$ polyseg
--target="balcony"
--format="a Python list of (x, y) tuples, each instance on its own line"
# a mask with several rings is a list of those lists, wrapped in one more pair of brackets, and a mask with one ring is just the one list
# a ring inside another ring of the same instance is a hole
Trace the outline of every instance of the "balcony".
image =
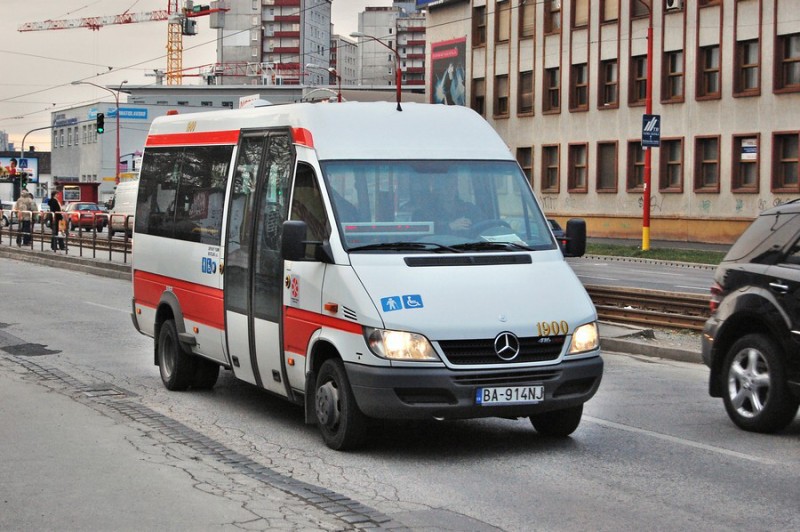
[(403, 70), (403, 71), (410, 74), (419, 73), (424, 74), (425, 72), (425, 67), (408, 67), (404, 69)]
[(423, 48), (426, 44), (426, 41), (424, 40), (411, 40), (407, 41), (406, 46), (423, 46)]
[(283, 47), (275, 47), (269, 51), (270, 53), (287, 54), (299, 54), (299, 46), (285, 46)]
[(288, 15), (274, 16), (274, 21), (281, 23), (290, 23), (299, 24), (300, 20), (300, 14), (296, 15)]
[(300, 35), (300, 31), (275, 31), (272, 36), (276, 38), (292, 38), (299, 39)]
[(273, 6), (289, 7), (300, 7), (301, 5), (301, 0), (274, 0)]
[(407, 79), (402, 82), (402, 86), (424, 86), (425, 84), (425, 80), (423, 79)]
[(406, 60), (407, 59), (420, 59), (424, 60), (426, 56), (425, 55), (424, 53), (409, 53), (405, 55)]

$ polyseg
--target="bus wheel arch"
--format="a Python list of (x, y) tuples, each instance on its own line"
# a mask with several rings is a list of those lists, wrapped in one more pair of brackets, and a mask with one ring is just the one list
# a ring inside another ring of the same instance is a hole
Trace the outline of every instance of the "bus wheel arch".
[(368, 426), (368, 418), (360, 410), (355, 399), (342, 359), (338, 357), (329, 357), (321, 365), (316, 375), (313, 398), (315, 415), (318, 427), (325, 443), (331, 449), (344, 451), (356, 448), (362, 444), (366, 438)]

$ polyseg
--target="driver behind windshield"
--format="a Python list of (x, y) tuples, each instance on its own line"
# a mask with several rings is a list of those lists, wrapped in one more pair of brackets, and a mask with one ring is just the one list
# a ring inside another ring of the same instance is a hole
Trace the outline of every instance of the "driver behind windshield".
[(431, 181), (429, 197), (425, 208), (416, 212), (414, 218), (418, 220), (434, 220), (436, 232), (460, 235), (467, 234), (473, 225), (479, 218), (479, 210), (474, 204), (462, 200), (458, 193), (458, 177), (451, 175), (433, 177)]

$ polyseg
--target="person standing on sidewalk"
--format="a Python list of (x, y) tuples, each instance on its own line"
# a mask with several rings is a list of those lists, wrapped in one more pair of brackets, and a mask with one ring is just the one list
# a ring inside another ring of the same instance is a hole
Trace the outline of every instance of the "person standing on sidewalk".
[(60, 237), (60, 224), (62, 219), (61, 210), (61, 205), (57, 197), (58, 191), (52, 191), (48, 204), (52, 216), (51, 223), (51, 248), (54, 253), (59, 249), (64, 250), (65, 248), (65, 239)]
[(17, 210), (20, 222), (20, 230), (16, 238), (16, 242), (18, 246), (22, 245), (29, 246), (32, 239), (32, 212), (38, 212), (38, 207), (35, 202), (32, 195), (27, 189), (23, 188), (20, 192), (20, 196), (13, 208)]

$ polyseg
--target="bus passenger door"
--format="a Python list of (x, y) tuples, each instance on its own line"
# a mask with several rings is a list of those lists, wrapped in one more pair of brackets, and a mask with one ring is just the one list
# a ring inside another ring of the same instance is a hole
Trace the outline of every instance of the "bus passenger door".
[(226, 239), (226, 255), (224, 281), (227, 344), (233, 370), (237, 377), (284, 396), (288, 394), (282, 366), (283, 358), (280, 325), (283, 289), (283, 268), (280, 247), (283, 221), (287, 218), (288, 190), (294, 158), (290, 136), (287, 130), (247, 133), (242, 135), (235, 169)]

